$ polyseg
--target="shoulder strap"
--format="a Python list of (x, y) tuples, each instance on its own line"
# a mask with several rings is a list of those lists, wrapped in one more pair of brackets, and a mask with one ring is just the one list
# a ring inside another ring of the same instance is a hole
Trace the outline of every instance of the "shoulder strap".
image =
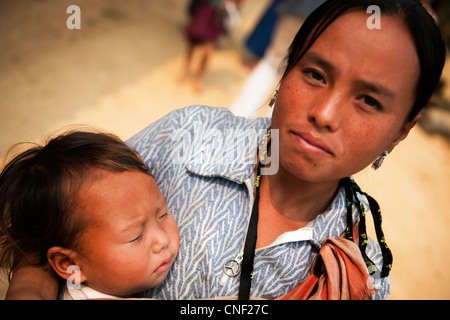
[(377, 239), (381, 249), (383, 258), (383, 264), (381, 272), (381, 277), (387, 277), (392, 267), (392, 263), (393, 259), (392, 254), (386, 242), (382, 228), (382, 217), (380, 208), (376, 200), (366, 193), (362, 191), (353, 179), (348, 177), (341, 180), (341, 185), (344, 186), (346, 194), (347, 222), (346, 235), (348, 239), (354, 241), (352, 232), (353, 228), (352, 205), (355, 204), (360, 214), (360, 220), (358, 228), (358, 232), (359, 236), (358, 243), (361, 253), (368, 267), (370, 266), (375, 267), (375, 264), (370, 260), (366, 254), (366, 249), (368, 241), (368, 236), (366, 230), (366, 224), (365, 220), (366, 212), (364, 206), (358, 199), (357, 193), (359, 193), (367, 198), (374, 222)]

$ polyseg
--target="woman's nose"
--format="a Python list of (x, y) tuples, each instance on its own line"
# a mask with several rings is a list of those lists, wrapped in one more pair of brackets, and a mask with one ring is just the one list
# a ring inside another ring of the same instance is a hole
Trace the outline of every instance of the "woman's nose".
[(317, 131), (328, 131), (332, 132), (337, 130), (340, 126), (341, 120), (344, 115), (342, 106), (343, 102), (342, 96), (338, 94), (332, 94), (326, 95), (316, 99), (313, 104), (309, 111), (308, 115), (308, 119), (314, 126)]

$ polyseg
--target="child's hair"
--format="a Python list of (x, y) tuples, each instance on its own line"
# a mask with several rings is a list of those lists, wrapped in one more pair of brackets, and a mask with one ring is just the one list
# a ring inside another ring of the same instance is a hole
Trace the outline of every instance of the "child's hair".
[(47, 261), (47, 250), (55, 245), (75, 250), (79, 236), (86, 226), (77, 204), (77, 195), (83, 183), (98, 176), (95, 170), (101, 169), (113, 172), (138, 171), (150, 175), (149, 170), (138, 154), (117, 137), (111, 134), (77, 131), (72, 131), (58, 136), (42, 146), (38, 145), (15, 156), (2, 170), (0, 176), (0, 266), (10, 270), (10, 276), (17, 266), (24, 264), (44, 265)]

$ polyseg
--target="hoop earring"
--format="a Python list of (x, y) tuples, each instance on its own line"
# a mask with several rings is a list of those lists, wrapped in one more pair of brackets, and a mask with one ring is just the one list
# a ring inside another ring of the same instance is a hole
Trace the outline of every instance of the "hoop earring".
[(275, 92), (269, 102), (268, 106), (269, 108), (273, 108), (273, 107), (275, 104), (277, 99), (278, 93), (278, 89), (276, 89)]
[(384, 160), (388, 155), (389, 154), (388, 151), (384, 151), (381, 156), (380, 156), (373, 162), (371, 167), (372, 167), (373, 170), (376, 170), (380, 168)]

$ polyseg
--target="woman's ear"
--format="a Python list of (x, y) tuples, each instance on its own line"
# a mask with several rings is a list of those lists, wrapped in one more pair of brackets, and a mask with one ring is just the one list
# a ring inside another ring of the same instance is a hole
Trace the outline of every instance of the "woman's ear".
[(407, 137), (410, 131), (418, 122), (421, 118), (423, 116), (419, 113), (412, 121), (408, 121), (403, 127), (396, 139), (392, 142), (391, 146), (386, 150), (390, 153), (391, 153), (395, 146), (396, 146)]
[(73, 250), (60, 247), (51, 247), (47, 252), (47, 259), (49, 263), (57, 274), (62, 278), (66, 280), (70, 279), (80, 283), (81, 283), (87, 280), (86, 276), (83, 273), (80, 268), (78, 254)]

